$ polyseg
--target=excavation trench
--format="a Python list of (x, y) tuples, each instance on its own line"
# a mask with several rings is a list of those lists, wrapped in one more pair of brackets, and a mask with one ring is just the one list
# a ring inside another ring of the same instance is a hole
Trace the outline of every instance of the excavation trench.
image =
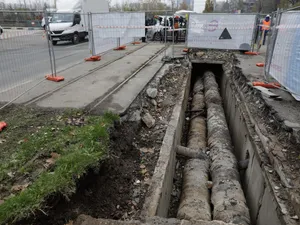
[[(77, 193), (68, 201), (55, 197), (48, 200), (56, 207), (47, 211), (47, 215), (42, 214), (19, 224), (64, 224), (76, 219), (75, 225), (94, 224), (162, 224), (227, 225), (231, 224), (250, 225), (291, 225), (298, 224), (293, 220), (287, 219), (288, 209), (284, 214), (280, 208), (284, 207), (273, 191), (271, 184), (277, 178), (275, 173), (268, 173), (262, 161), (265, 156), (257, 134), (253, 131), (251, 122), (241, 99), (242, 94), (235, 85), (233, 70), (234, 62), (226, 63), (218, 61), (190, 63), (184, 60), (180, 64), (171, 66), (160, 78), (156, 76), (133, 103), (123, 121), (112, 134), (111, 159), (102, 164), (99, 171), (92, 171), (79, 184)], [(157, 98), (149, 98), (147, 91), (154, 84), (158, 90)], [(148, 118), (151, 114), (153, 118), (146, 123), (143, 119)], [(125, 220), (137, 220), (132, 223)]]
[[(233, 70), (228, 69), (228, 63), (212, 61), (203, 63), (192, 63), (191, 81), (185, 103), (182, 108), (172, 143), (169, 147), (169, 155), (160, 157), (158, 161), (167, 160), (166, 165), (158, 165), (154, 174), (152, 188), (156, 189), (147, 197), (153, 202), (146, 201), (144, 208), (144, 215), (148, 218), (155, 216), (166, 218), (176, 218), (180, 220), (197, 221), (207, 221), (202, 224), (212, 224), (216, 221), (222, 221), (228, 223), (248, 225), (285, 224), (297, 224), (295, 220), (287, 219), (286, 214), (294, 215), (292, 211), (283, 213), (278, 209), (286, 206), (279, 204), (271, 185), (270, 180), (275, 180), (277, 175), (271, 177), (262, 163), (261, 145), (248, 119), (247, 112), (241, 103), (241, 94), (234, 84)], [(236, 65), (229, 65), (232, 69)], [(166, 172), (162, 175), (161, 169)], [(169, 176), (174, 177), (172, 181)]]

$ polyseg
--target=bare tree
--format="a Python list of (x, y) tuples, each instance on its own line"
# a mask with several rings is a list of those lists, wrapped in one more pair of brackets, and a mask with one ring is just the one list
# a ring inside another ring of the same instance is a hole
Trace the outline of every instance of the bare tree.
[(205, 8), (203, 12), (204, 13), (209, 13), (213, 12), (214, 8), (214, 5), (212, 0), (206, 0), (205, 4)]
[(184, 1), (180, 4), (179, 9), (182, 10), (188, 10), (189, 7), (188, 6), (186, 2), (187, 1)]

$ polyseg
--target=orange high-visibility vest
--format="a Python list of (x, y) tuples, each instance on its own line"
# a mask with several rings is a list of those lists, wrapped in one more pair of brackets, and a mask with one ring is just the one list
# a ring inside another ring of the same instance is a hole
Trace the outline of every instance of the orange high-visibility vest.
[(263, 25), (262, 30), (270, 30), (271, 23), (270, 19), (268, 22), (265, 20), (263, 20)]

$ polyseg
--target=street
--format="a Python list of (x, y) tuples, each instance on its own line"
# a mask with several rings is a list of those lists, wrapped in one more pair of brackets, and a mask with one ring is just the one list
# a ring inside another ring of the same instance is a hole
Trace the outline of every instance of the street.
[[(51, 73), (48, 45), (43, 31), (37, 30), (6, 30), (1, 40), (0, 38), (0, 93), (17, 87), (24, 84), (43, 79), (45, 75)], [(54, 48), (57, 72), (68, 68), (82, 61), (89, 55), (88, 43), (87, 41), (74, 46), (71, 42), (62, 42), (57, 44)]]

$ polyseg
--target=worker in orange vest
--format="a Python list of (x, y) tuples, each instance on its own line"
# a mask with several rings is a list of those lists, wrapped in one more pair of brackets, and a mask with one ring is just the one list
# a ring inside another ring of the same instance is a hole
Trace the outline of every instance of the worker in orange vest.
[(179, 25), (179, 16), (175, 16), (174, 21), (174, 33), (175, 43), (178, 43), (178, 39), (179, 31), (178, 33)]
[(263, 36), (264, 34), (263, 41), (263, 45), (265, 45), (266, 38), (269, 31), (271, 27), (271, 24), (270, 15), (267, 15), (265, 19), (264, 19), (262, 24), (261, 27), (261, 31), (263, 31)]

